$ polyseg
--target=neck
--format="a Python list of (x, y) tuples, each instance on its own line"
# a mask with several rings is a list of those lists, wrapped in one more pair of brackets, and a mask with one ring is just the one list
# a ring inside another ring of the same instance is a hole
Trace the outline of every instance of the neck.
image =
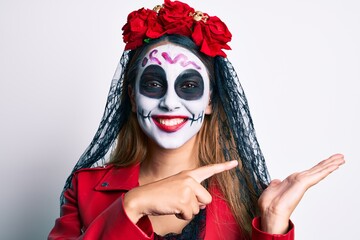
[(196, 136), (192, 138), (182, 146), (176, 149), (164, 149), (158, 146), (156, 143), (152, 142), (149, 145), (149, 151), (146, 160), (141, 164), (140, 177), (139, 181), (141, 185), (160, 180), (178, 173), (185, 170), (189, 170), (198, 167), (199, 165), (197, 153), (198, 148), (196, 142)]

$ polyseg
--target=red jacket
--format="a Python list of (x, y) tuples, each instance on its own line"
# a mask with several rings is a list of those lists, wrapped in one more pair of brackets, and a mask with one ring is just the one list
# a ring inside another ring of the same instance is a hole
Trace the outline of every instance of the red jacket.
[[(77, 171), (74, 175), (72, 183), (72, 188), (67, 190), (65, 194), (66, 203), (61, 208), (61, 216), (56, 220), (55, 225), (48, 236), (48, 240), (63, 239), (69, 240), (73, 239), (110, 240), (114, 239), (121, 240), (145, 240), (154, 239), (154, 234), (151, 223), (147, 217), (143, 217), (137, 224), (132, 223), (128, 218), (124, 210), (123, 203), (124, 193), (133, 188), (138, 186), (139, 169), (139, 165), (132, 166), (127, 168), (118, 168), (111, 165), (105, 167), (84, 169)], [(213, 200), (206, 208), (206, 217), (205, 240), (215, 240), (224, 239), (228, 240), (243, 239), (241, 232), (234, 219), (225, 201), (213, 195)], [(294, 228), (291, 222), (289, 233), (282, 235), (273, 235), (265, 233), (259, 230), (260, 218), (255, 218), (252, 223), (253, 228), (252, 237), (253, 240), (294, 240)]]

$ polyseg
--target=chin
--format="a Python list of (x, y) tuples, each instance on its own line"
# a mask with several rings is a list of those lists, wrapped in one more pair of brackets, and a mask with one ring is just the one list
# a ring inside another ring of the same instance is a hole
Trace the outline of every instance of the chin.
[(156, 144), (161, 148), (170, 150), (177, 149), (184, 145), (186, 143), (184, 142), (170, 142), (172, 141), (164, 142), (165, 141), (160, 142), (156, 141)]

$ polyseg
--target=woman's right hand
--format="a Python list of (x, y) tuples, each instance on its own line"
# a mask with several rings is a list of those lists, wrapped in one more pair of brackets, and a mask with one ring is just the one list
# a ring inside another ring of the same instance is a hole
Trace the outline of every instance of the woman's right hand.
[(190, 220), (202, 209), (213, 200), (210, 194), (201, 184), (201, 182), (215, 174), (232, 169), (238, 165), (237, 159), (229, 162), (209, 165), (197, 168), (193, 170), (184, 171), (172, 176), (152, 183), (140, 186), (131, 190), (125, 194), (124, 201), (124, 207), (128, 216), (133, 223), (137, 223), (140, 218), (147, 215), (157, 216), (162, 215), (176, 215), (179, 219)]

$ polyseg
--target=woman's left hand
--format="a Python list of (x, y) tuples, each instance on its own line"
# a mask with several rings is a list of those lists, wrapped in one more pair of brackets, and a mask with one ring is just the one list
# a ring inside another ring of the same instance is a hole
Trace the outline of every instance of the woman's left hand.
[(318, 183), (345, 162), (343, 154), (335, 154), (311, 168), (302, 172), (292, 174), (282, 181), (277, 179), (271, 181), (267, 189), (263, 192), (258, 201), (261, 212), (261, 225), (262, 231), (274, 234), (283, 234), (287, 232), (289, 227), (289, 220), (292, 213), (307, 190), (312, 186)]

